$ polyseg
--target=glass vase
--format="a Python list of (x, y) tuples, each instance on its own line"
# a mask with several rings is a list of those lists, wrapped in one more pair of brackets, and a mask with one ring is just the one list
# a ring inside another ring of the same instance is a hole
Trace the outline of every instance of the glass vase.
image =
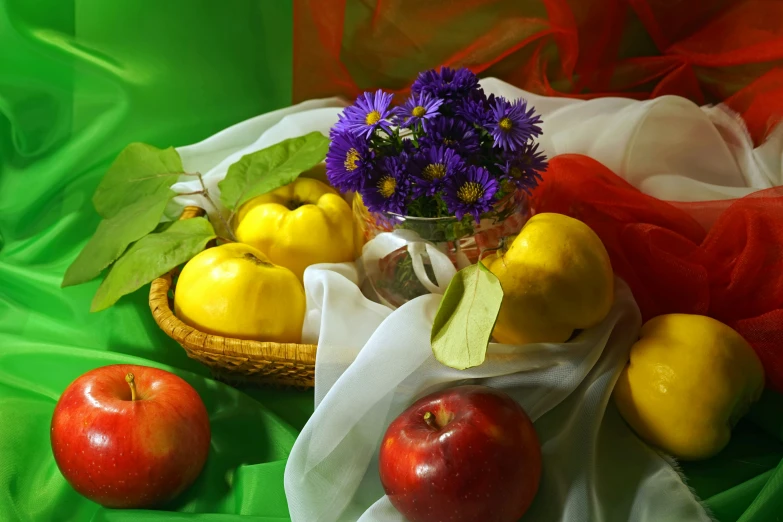
[(518, 234), (530, 216), (529, 201), (525, 191), (518, 191), (499, 201), (491, 211), (483, 215), (478, 225), (469, 215), (460, 221), (454, 217), (426, 218), (406, 216), (398, 214), (369, 212), (358, 195), (354, 198), (353, 205), (356, 234), (366, 242), (362, 254), (361, 263), (368, 281), (380, 301), (393, 309), (419, 296), (429, 293), (443, 293), (450, 277), (458, 270), (475, 263), (506, 245)]

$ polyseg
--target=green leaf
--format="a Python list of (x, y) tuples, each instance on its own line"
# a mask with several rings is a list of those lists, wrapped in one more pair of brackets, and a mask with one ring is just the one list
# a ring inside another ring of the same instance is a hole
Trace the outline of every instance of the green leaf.
[(460, 270), (451, 281), (443, 297), (435, 317), (431, 334), (432, 349), (436, 359), (444, 365), (461, 370), (482, 364), (485, 359), (487, 347), (496, 322), (504, 294), (499, 279), (482, 264), (478, 263)]
[(97, 291), (92, 302), (91, 311), (96, 312), (110, 307), (122, 296), (131, 293), (190, 259), (203, 250), (208, 242), (215, 238), (215, 233), (207, 218), (192, 218), (175, 222), (160, 232), (147, 235), (136, 242), (118, 259)]
[(183, 172), (181, 158), (174, 148), (161, 149), (142, 143), (133, 143), (125, 148), (118, 156), (109, 168), (93, 196), (94, 207), (103, 218), (111, 218), (130, 205), (143, 198), (154, 196), (159, 199), (170, 199), (169, 190)]
[(218, 184), (221, 192), (220, 200), (227, 209), (235, 210), (252, 198), (269, 192), (292, 182), (302, 173), (312, 168), (325, 159), (330, 140), (318, 132), (313, 132), (303, 136), (286, 140), (262, 150), (243, 156), (240, 160), (229, 167), (225, 179)]
[(163, 198), (156, 194), (147, 196), (123, 208), (113, 217), (101, 221), (95, 233), (66, 272), (61, 286), (65, 287), (79, 284), (92, 280), (121, 255), (129, 245), (154, 230), (163, 214), (168, 201), (175, 193), (167, 188), (167, 196)]

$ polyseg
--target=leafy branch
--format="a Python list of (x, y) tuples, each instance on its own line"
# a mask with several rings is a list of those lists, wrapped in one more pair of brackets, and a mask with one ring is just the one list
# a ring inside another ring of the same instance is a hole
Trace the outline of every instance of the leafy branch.
[[(96, 231), (66, 272), (62, 282), (63, 287), (85, 283), (96, 278), (108, 269), (107, 275), (96, 293), (91, 309), (97, 311), (111, 306), (123, 295), (132, 292), (190, 259), (216, 238), (225, 243), (236, 242), (231, 224), (234, 213), (245, 201), (291, 182), (300, 174), (324, 160), (330, 141), (318, 132), (304, 136), (290, 139), (245, 156), (229, 168), (225, 179), (220, 182), (222, 209), (210, 193), (200, 173), (185, 173), (179, 153), (173, 148), (159, 149), (147, 144), (133, 143), (123, 150), (108, 169), (93, 197), (93, 205), (102, 219)], [(211, 205), (229, 237), (218, 236), (208, 219), (200, 218), (161, 224), (165, 210), (171, 199), (179, 195), (201, 195)], [(199, 180), (200, 190), (178, 194), (170, 188), (182, 175), (193, 176)], [(231, 209), (231, 217), (225, 218), (223, 208)]]
[(201, 173), (184, 173), (184, 175), (197, 177), (202, 189), (200, 190), (178, 195), (200, 195), (204, 197), (214, 209), (215, 214), (221, 222), (230, 237), (229, 241), (232, 242), (238, 242), (237, 241), (230, 223), (233, 216), (233, 211), (230, 218), (227, 221), (221, 209), (217, 205), (211, 196), (208, 189), (205, 184)]

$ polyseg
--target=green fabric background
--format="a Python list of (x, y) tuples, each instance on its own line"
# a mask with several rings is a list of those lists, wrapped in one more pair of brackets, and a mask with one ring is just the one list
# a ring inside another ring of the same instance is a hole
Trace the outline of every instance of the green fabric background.
[[(109, 161), (130, 141), (144, 141), (160, 147), (193, 143), (241, 120), (291, 104), (292, 5), (286, 0), (0, 0), (0, 521), (78, 521), (201, 520), (216, 521), (289, 521), (283, 488), (284, 463), (298, 432), (312, 411), (312, 393), (287, 390), (253, 389), (239, 391), (209, 379), (207, 371), (158, 330), (148, 310), (146, 287), (103, 313), (89, 314), (89, 304), (98, 282), (63, 290), (58, 287), (65, 270), (99, 222), (89, 200)], [(49, 422), (59, 394), (72, 380), (89, 369), (113, 363), (137, 363), (162, 367), (180, 374), (198, 389), (210, 412), (213, 431), (212, 449), (206, 468), (196, 484), (164, 511), (106, 510), (74, 493), (55, 467), (49, 444)], [(690, 483), (721, 521), (768, 522), (783, 513), (783, 399), (768, 393), (759, 406), (740, 425), (729, 448), (714, 460), (682, 466)]]

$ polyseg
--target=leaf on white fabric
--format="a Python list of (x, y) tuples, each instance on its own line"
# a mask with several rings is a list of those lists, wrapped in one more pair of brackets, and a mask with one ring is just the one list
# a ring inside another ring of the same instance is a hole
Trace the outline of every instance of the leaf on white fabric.
[(461, 370), (480, 365), (484, 362), (488, 345), (496, 322), (504, 294), (499, 279), (481, 263), (477, 263), (461, 270), (454, 276), (444, 294), (435, 317), (431, 333), (431, 341), (433, 353), (436, 359), (444, 365)]
[(214, 229), (206, 218), (192, 218), (174, 222), (162, 231), (147, 235), (136, 242), (116, 261), (97, 291), (92, 302), (91, 311), (96, 312), (112, 306), (119, 298), (136, 290), (190, 259), (203, 250), (208, 242), (216, 237)]
[(165, 198), (157, 194), (142, 198), (120, 210), (120, 212), (108, 219), (102, 220), (93, 236), (67, 270), (61, 286), (65, 287), (84, 283), (95, 278), (124, 252), (128, 246), (154, 230), (158, 224), (165, 210), (168, 201), (175, 193), (166, 187), (167, 194)]
[(111, 218), (129, 206), (144, 198), (152, 198), (156, 201), (163, 199), (169, 200), (171, 196), (169, 189), (184, 171), (180, 156), (174, 148), (160, 149), (144, 143), (134, 143), (127, 146), (118, 156), (106, 172), (93, 197), (93, 204), (98, 213), (104, 218)]
[(235, 210), (252, 198), (269, 192), (292, 182), (302, 173), (312, 168), (325, 159), (330, 140), (317, 131), (303, 136), (288, 139), (264, 149), (244, 156), (236, 163), (230, 166), (225, 177), (218, 185), (221, 192), (221, 201), (227, 209)]

